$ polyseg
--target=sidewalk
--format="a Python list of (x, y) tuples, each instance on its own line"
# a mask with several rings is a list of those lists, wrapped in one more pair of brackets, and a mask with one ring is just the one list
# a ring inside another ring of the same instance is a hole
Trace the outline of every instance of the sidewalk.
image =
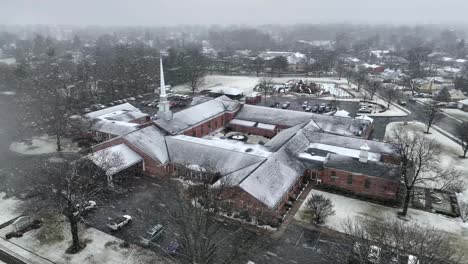
[(278, 227), (276, 231), (271, 235), (271, 238), (277, 240), (281, 238), (287, 229), (290, 223), (294, 220), (294, 216), (297, 212), (301, 206), (305, 199), (313, 188), (313, 184), (311, 180), (304, 190), (300, 195), (296, 201), (295, 201), (293, 206), (287, 214), (280, 227)]
[(30, 251), (3, 238), (0, 238), (0, 251), (2, 251), (18, 261), (18, 263), (35, 264), (55, 264), (55, 262), (51, 261), (40, 256)]

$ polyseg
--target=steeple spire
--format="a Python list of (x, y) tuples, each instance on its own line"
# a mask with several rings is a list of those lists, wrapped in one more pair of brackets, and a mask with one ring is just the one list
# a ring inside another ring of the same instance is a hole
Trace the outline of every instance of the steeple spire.
[(160, 95), (161, 97), (166, 96), (165, 85), (164, 75), (163, 66), (162, 57), (160, 57), (160, 90), (161, 88), (160, 93)]
[(167, 97), (165, 89), (164, 73), (163, 68), (162, 55), (160, 58), (160, 97), (158, 115), (159, 117), (164, 119), (164, 120), (168, 121), (172, 119), (172, 113), (170, 109), (169, 101), (167, 101)]

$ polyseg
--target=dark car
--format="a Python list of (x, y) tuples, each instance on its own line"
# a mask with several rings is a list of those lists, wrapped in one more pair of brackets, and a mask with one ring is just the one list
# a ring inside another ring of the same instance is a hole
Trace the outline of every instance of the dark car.
[(325, 111), (326, 105), (323, 103), (319, 106), (318, 111), (319, 113), (323, 113)]
[(307, 106), (305, 109), (306, 112), (311, 112), (312, 108), (311, 106)]
[(314, 105), (311, 110), (313, 112), (317, 112), (319, 108), (319, 105)]
[(279, 106), (280, 103), (279, 102), (275, 102), (271, 104), (270, 103), (270, 107), (274, 108)]
[(287, 109), (290, 105), (290, 102), (287, 102), (283, 104), (282, 107), (283, 109)]

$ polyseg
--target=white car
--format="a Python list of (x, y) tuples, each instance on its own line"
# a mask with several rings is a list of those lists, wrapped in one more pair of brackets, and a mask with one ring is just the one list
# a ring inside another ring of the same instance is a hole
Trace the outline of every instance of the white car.
[(112, 231), (116, 231), (120, 229), (131, 222), (132, 221), (132, 217), (128, 215), (124, 215), (121, 217), (117, 217), (119, 218), (114, 219), (114, 221), (107, 225)]
[[(91, 200), (83, 204), (84, 208), (83, 206), (82, 214), (85, 214), (92, 210), (95, 210), (97, 206), (97, 203), (94, 201)], [(75, 206), (79, 209), (81, 206), (82, 205), (78, 204)], [(79, 210), (77, 210), (74, 214), (75, 217), (79, 212)]]

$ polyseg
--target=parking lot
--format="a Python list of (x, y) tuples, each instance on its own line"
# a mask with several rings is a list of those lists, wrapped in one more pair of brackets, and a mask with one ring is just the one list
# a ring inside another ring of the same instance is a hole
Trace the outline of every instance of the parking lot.
[(323, 104), (327, 105), (330, 104), (335, 107), (339, 110), (345, 110), (349, 112), (351, 117), (355, 117), (358, 111), (359, 107), (359, 103), (355, 101), (349, 101), (329, 100), (309, 97), (295, 96), (277, 96), (273, 97), (267, 97), (266, 104), (264, 99), (257, 105), (261, 106), (265, 106), (270, 107), (273, 103), (277, 102), (280, 104), (276, 107), (280, 109), (282, 105), (287, 102), (290, 102), (290, 106), (286, 108), (289, 110), (300, 111), (305, 111), (302, 107), (306, 101), (307, 105), (312, 107), (315, 106), (319, 106)]

